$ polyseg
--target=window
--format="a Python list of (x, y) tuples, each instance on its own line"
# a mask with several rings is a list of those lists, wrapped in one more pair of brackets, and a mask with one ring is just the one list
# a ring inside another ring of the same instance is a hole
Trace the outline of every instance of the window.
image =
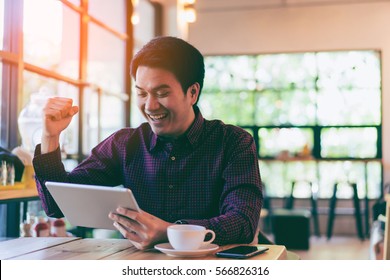
[[(80, 160), (100, 141), (114, 131), (130, 123), (128, 117), (130, 110), (129, 100), (130, 78), (127, 70), (131, 55), (127, 51), (127, 45), (132, 46), (132, 37), (127, 34), (128, 4), (125, 0), (110, 2), (100, 0), (80, 1), (24, 0), (1, 0), (1, 14), (4, 8), (8, 9), (11, 20), (4, 20), (6, 30), (13, 30), (2, 35), (0, 41), (8, 37), (18, 43), (18, 34), (23, 34), (23, 51), (17, 48), (18, 44), (11, 50), (8, 45), (2, 48), (1, 59), (12, 68), (23, 67), (23, 74), (6, 83), (7, 88), (3, 88), (1, 102), (16, 104), (7, 115), (3, 111), (2, 116), (9, 118), (8, 122), (2, 122), (1, 130), (10, 137), (1, 136), (2, 145), (11, 149), (20, 144), (18, 131), (11, 126), (5, 127), (10, 120), (15, 123), (19, 113), (29, 102), (31, 94), (44, 92), (47, 96), (61, 96), (73, 98), (81, 108), (80, 117), (73, 120), (62, 147), (69, 157)], [(3, 74), (2, 83), (14, 75)], [(9, 94), (12, 92), (22, 92), (22, 95)], [(23, 78), (23, 83), (18, 82), (18, 78)], [(109, 109), (116, 107), (115, 113)], [(3, 34), (3, 21), (0, 26)], [(108, 44), (101, 44), (102, 40)], [(3, 73), (6, 68), (2, 66)], [(7, 73), (12, 70), (7, 68)]]
[[(59, 1), (47, 0), (0, 0), (0, 134), (0, 146), (10, 150), (22, 144), (20, 132), (18, 130), (18, 117), (23, 108), (29, 104), (33, 95), (38, 94), (45, 96), (60, 96), (73, 98), (75, 104), (80, 106), (80, 113), (75, 117), (67, 130), (62, 134), (61, 143), (66, 168), (70, 169), (90, 152), (91, 148), (114, 131), (130, 124), (130, 93), (131, 85), (129, 72), (129, 63), (132, 56), (133, 36), (130, 22), (131, 2), (126, 0), (109, 1), (103, 0), (63, 0)], [(5, 229), (5, 207), (0, 205), (0, 228)], [(6, 216), (18, 218), (21, 211), (8, 207)], [(31, 138), (30, 153), (40, 140), (39, 134), (35, 133)], [(8, 229), (0, 231), (0, 237), (9, 234)], [(13, 232), (11, 236), (16, 236), (17, 232)]]
[[(358, 183), (359, 196), (379, 197), (382, 180), (381, 151), (381, 92), (380, 53), (372, 50), (360, 51), (314, 52), (287, 54), (221, 56), (209, 56), (205, 58), (206, 74), (204, 89), (199, 104), (205, 117), (209, 119), (217, 118), (229, 123), (241, 126), (253, 135), (258, 149), (262, 179), (265, 183), (268, 195), (278, 197), (288, 195), (293, 181), (311, 181), (318, 185), (319, 198), (327, 198), (331, 196), (334, 183), (348, 181)], [(346, 192), (340, 196), (350, 197)], [(307, 192), (302, 195), (310, 196)]]
[[(161, 6), (156, 2), (144, 0), (140, 0), (134, 8), (136, 13), (139, 17), (139, 22), (133, 27), (134, 39), (135, 37), (133, 53), (137, 53), (142, 47), (144, 45), (156, 36), (161, 35), (157, 29), (157, 26), (161, 28), (162, 24), (161, 19)], [(142, 122), (146, 122), (144, 118), (137, 107), (136, 102), (132, 102), (131, 107), (131, 127), (135, 127), (139, 126)], [(136, 95), (135, 86), (132, 90), (132, 95), (131, 99), (136, 101)], [(135, 4), (138, 1), (134, 1)]]

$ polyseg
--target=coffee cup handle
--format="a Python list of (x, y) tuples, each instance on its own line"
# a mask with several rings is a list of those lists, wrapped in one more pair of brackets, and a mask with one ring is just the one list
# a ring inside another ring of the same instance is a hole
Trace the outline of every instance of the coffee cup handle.
[(212, 236), (210, 240), (206, 241), (203, 242), (203, 245), (205, 245), (209, 244), (213, 242), (216, 236), (214, 231), (210, 230), (206, 230), (205, 233), (206, 236), (209, 232)]

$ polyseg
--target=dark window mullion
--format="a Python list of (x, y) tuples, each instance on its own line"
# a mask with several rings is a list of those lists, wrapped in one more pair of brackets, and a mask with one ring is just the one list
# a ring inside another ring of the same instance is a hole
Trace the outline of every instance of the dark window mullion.
[(382, 126), (378, 126), (376, 127), (377, 131), (377, 153), (376, 157), (380, 159), (382, 159)]

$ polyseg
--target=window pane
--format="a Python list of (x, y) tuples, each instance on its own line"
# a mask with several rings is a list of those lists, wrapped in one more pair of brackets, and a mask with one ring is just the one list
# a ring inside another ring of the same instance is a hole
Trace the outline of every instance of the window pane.
[(338, 188), (337, 195), (338, 197), (348, 199), (353, 197), (353, 189), (344, 182), (356, 183), (358, 188), (358, 197), (363, 198), (366, 193), (366, 188), (368, 188), (368, 198), (375, 199), (380, 196), (381, 169), (380, 162), (371, 162), (367, 163), (363, 162), (339, 161), (333, 161), (331, 162), (319, 162), (319, 178), (320, 182), (319, 195), (320, 198), (330, 198), (333, 194), (333, 188), (335, 183), (339, 183), (342, 185)]
[(199, 105), (202, 109), (202, 113), (206, 119), (220, 119), (226, 123), (238, 125), (253, 125), (254, 106), (253, 97), (254, 96), (253, 92), (247, 92), (243, 91), (238, 93), (225, 93), (218, 91), (217, 92), (205, 94), (202, 93), (199, 100)]
[[(124, 93), (125, 75), (129, 73), (124, 71), (125, 67), (125, 42), (119, 39), (107, 31), (93, 24), (89, 24), (89, 30), (88, 69), (87, 79), (90, 82), (97, 85), (102, 88), (102, 110), (101, 112), (102, 128), (103, 135), (107, 135), (111, 131), (117, 130), (125, 125), (125, 106), (123, 100), (117, 97), (108, 97), (109, 94), (115, 94), (119, 95)], [(92, 118), (97, 118), (97, 112), (95, 115), (93, 106), (87, 106)], [(94, 96), (88, 104), (97, 104), (97, 101), (91, 101), (98, 96)], [(97, 120), (91, 122), (92, 128)]]
[[(291, 191), (292, 183), (296, 182), (294, 193), (295, 196), (305, 198), (310, 197), (311, 193), (311, 189), (305, 182), (311, 182), (317, 185), (317, 166), (315, 161), (289, 162), (265, 161), (259, 160), (261, 174), (266, 190), (267, 195), (273, 197), (282, 197), (289, 196)], [(316, 188), (316, 185), (313, 187)]]
[(107, 31), (93, 24), (89, 24), (89, 31), (88, 58), (88, 81), (98, 85), (108, 91), (115, 93), (119, 93), (124, 91), (124, 79), (128, 72), (124, 73), (125, 65), (125, 42), (119, 39)]
[(0, 48), (2, 51), (3, 47), (3, 43), (4, 29), (4, 0), (0, 0)]
[(319, 88), (344, 89), (358, 88), (363, 89), (379, 89), (381, 84), (380, 63), (380, 56), (378, 52), (372, 51), (351, 51), (347, 52), (322, 52), (317, 54), (318, 64), (318, 80), (317, 84)]
[(82, 149), (85, 154), (88, 154), (92, 148), (96, 146), (100, 141), (98, 126), (99, 119), (98, 112), (98, 96), (97, 92), (90, 88), (85, 88), (84, 95), (84, 104), (89, 104), (85, 108), (83, 116), (83, 123), (84, 127), (83, 132), (83, 147)]
[(65, 6), (59, 1), (45, 0), (25, 0), (24, 7), (24, 24), (23, 28), (24, 36), (24, 57), (25, 61), (43, 68), (63, 74), (74, 78), (78, 78), (79, 37), (79, 14), (71, 10)]
[(316, 121), (316, 107), (315, 102), (316, 94), (314, 90), (309, 91), (305, 90), (279, 91), (271, 90), (266, 90), (256, 95), (256, 124), (260, 126), (265, 125), (313, 125)]
[(206, 75), (204, 85), (208, 92), (217, 92), (219, 91), (226, 92), (234, 90), (241, 91), (256, 90), (256, 84), (255, 74), (256, 66), (256, 61), (253, 56), (212, 56), (207, 58), (205, 63), (206, 67)]
[(140, 20), (138, 24), (133, 25), (134, 46), (134, 50), (137, 51), (154, 37), (155, 37), (155, 14), (153, 5), (147, 0), (139, 0), (138, 6), (135, 8), (135, 12), (139, 15)]
[(106, 24), (112, 28), (120, 32), (126, 32), (126, 0), (113, 0), (109, 1), (105, 0), (89, 0), (88, 3), (89, 14), (90, 14), (100, 21), (104, 22)]
[(381, 123), (381, 93), (380, 89), (359, 89), (355, 88), (350, 90), (348, 89), (336, 89), (322, 90), (318, 92), (318, 117), (320, 125), (377, 125)]
[(318, 80), (317, 84), (319, 89), (318, 104), (318, 115), (319, 123), (323, 125), (331, 125), (380, 124), (381, 120), (381, 84), (380, 61), (380, 53), (373, 51), (351, 51), (347, 52), (325, 52), (317, 54), (318, 62)]
[[(92, 89), (88, 88), (85, 91), (85, 97), (84, 104), (88, 104), (85, 109), (84, 116), (84, 128), (83, 132), (84, 142), (83, 151), (87, 153), (100, 142), (116, 131), (124, 126), (123, 122), (124, 120), (123, 110), (120, 109), (124, 107), (122, 100), (112, 96), (108, 96), (103, 93), (101, 96), (101, 108), (100, 117), (99, 119), (98, 104), (98, 93)], [(100, 122), (100, 128), (99, 125), (99, 120)]]
[(259, 161), (259, 165), (261, 176), (264, 186), (266, 192), (268, 196), (273, 197), (284, 197), (289, 194), (290, 186), (287, 181), (283, 175), (281, 175), (285, 173), (285, 164), (282, 162), (273, 161), (275, 162), (269, 162)]
[(369, 158), (376, 157), (377, 151), (377, 143), (378, 139), (377, 130), (374, 128), (323, 128), (321, 134), (321, 156), (327, 158), (347, 157), (354, 158)]
[[(37, 93), (41, 93), (50, 96), (61, 96), (71, 98), (74, 100), (74, 104), (78, 105), (78, 88), (70, 84), (52, 79), (50, 79), (28, 71), (24, 71), (24, 81), (22, 105), (24, 107), (29, 103), (31, 94)], [(78, 150), (78, 134), (77, 130), (78, 124), (78, 113), (72, 120), (71, 124), (69, 126), (61, 135), (61, 145), (63, 153), (75, 154)], [(39, 131), (34, 134), (34, 138), (32, 140), (32, 145), (35, 147), (36, 144), (40, 143), (40, 137), (41, 132)], [(39, 124), (37, 131), (41, 129), (42, 124)], [(22, 131), (23, 134), (26, 131)]]
[(275, 128), (271, 129), (265, 128), (260, 128), (259, 133), (260, 157), (280, 157), (278, 158), (292, 157), (296, 156), (300, 153), (307, 149), (312, 150), (313, 144), (313, 132), (311, 129), (297, 128)]
[(290, 89), (292, 90), (298, 88), (302, 89), (313, 88), (316, 75), (316, 64), (315, 55), (312, 53), (303, 53), (301, 54), (285, 54), (263, 55), (257, 56), (257, 60), (255, 77), (257, 82), (257, 89), (281, 89), (285, 90)]

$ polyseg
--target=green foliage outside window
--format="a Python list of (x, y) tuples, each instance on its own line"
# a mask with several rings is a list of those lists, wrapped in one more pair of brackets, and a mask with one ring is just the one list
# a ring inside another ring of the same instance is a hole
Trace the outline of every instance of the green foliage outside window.
[[(334, 182), (353, 181), (358, 183), (359, 195), (364, 196), (367, 192), (370, 199), (380, 196), (381, 176), (381, 148), (380, 144), (381, 124), (381, 91), (380, 52), (368, 50), (364, 51), (316, 52), (285, 54), (224, 56), (209, 56), (205, 58), (206, 76), (203, 92), (199, 104), (206, 119), (220, 119), (227, 123), (238, 125), (251, 132), (257, 143), (261, 168), (262, 179), (269, 188), (266, 192), (272, 196), (284, 196), (288, 194), (292, 181), (310, 180), (318, 184), (319, 197), (330, 197)], [(305, 149), (309, 151), (309, 157), (298, 159)], [(344, 193), (345, 198), (350, 194)]]

